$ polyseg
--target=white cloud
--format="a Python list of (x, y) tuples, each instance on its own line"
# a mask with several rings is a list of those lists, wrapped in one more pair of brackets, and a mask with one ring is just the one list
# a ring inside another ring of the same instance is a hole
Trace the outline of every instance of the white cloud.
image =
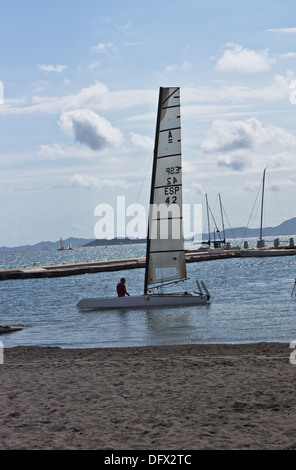
[(33, 82), (32, 85), (33, 88), (35, 93), (39, 93), (44, 91), (48, 85), (48, 82), (43, 80), (38, 80), (40, 81)]
[(176, 65), (169, 65), (167, 66), (166, 66), (165, 70), (168, 72), (172, 72), (177, 70), (178, 68), (178, 66)]
[(98, 188), (111, 187), (111, 188), (121, 186), (126, 187), (126, 182), (122, 180), (120, 182), (116, 179), (113, 180), (109, 179), (102, 179), (97, 177), (93, 177), (83, 174), (74, 174), (71, 178), (71, 185), (87, 189), (94, 189)]
[(115, 45), (111, 42), (107, 43), (98, 43), (95, 47), (94, 45), (92, 49), (96, 52), (99, 53), (105, 53), (112, 52), (116, 53), (116, 49)]
[(69, 158), (73, 159), (74, 158), (80, 159), (83, 158), (90, 158), (94, 156), (93, 152), (87, 147), (82, 148), (75, 146), (67, 146), (63, 144), (59, 143), (54, 143), (52, 144), (42, 144), (37, 152), (37, 156), (43, 159), (52, 160), (57, 160)]
[(296, 28), (294, 27), (290, 27), (292, 28), (283, 28), (267, 29), (266, 31), (270, 32), (283, 33), (296, 33)]
[(275, 62), (274, 58), (270, 57), (268, 51), (256, 51), (245, 48), (238, 44), (232, 43), (228, 45), (229, 49), (225, 50), (222, 56), (218, 61), (216, 65), (217, 69), (225, 71), (235, 71), (239, 72), (252, 73), (264, 71), (269, 69), (271, 65)]
[(202, 185), (198, 183), (194, 182), (192, 185), (192, 186), (194, 189), (197, 195), (201, 196), (205, 193), (204, 192)]
[(232, 170), (241, 171), (256, 164), (260, 165), (268, 163), (269, 167), (282, 167), (290, 164), (293, 160), (294, 151), (296, 144), (296, 137), (291, 133), (277, 126), (270, 125), (264, 126), (257, 118), (251, 118), (244, 121), (240, 120), (235, 121), (215, 120), (201, 145), (203, 152), (214, 154), (217, 158), (218, 166), (224, 166)]
[(281, 54), (280, 55), (279, 57), (281, 58), (285, 58), (283, 59), (287, 58), (289, 59), (290, 58), (294, 58), (296, 55), (296, 53), (294, 52), (289, 52)]
[(219, 155), (217, 160), (218, 166), (223, 167), (236, 171), (241, 171), (245, 170), (248, 166), (251, 166), (252, 162), (251, 158), (244, 153), (242, 152), (236, 152), (236, 154)]
[(60, 73), (64, 70), (66, 66), (64, 65), (57, 65), (55, 66), (51, 64), (45, 64), (41, 65), (38, 65), (38, 69), (39, 68), (44, 71), (49, 72), (55, 72)]
[(226, 152), (244, 149), (252, 149), (256, 145), (261, 143), (267, 138), (264, 135), (264, 130), (260, 122), (255, 118), (251, 118), (244, 121), (240, 120), (236, 121), (216, 120), (214, 121), (206, 139), (202, 142), (202, 149), (207, 152)]
[(127, 36), (134, 36), (138, 34), (139, 32), (139, 30), (134, 26), (132, 22), (127, 22), (127, 23), (120, 25), (117, 26), (117, 30)]
[(188, 71), (192, 69), (193, 67), (193, 66), (190, 62), (186, 61), (185, 61), (180, 65), (169, 65), (164, 69), (168, 72), (173, 72), (177, 70), (183, 70)]
[(90, 86), (83, 88), (76, 93), (62, 96), (55, 96), (51, 97), (45, 96), (33, 96), (31, 104), (28, 104), (26, 99), (17, 100), (7, 99), (4, 101), (4, 105), (0, 107), (0, 114), (24, 114), (40, 112), (45, 113), (56, 113), (77, 108), (85, 108), (94, 110), (123, 109), (139, 105), (143, 106), (157, 103), (157, 90), (123, 90), (111, 92), (105, 84), (101, 82), (97, 82)]
[(61, 144), (55, 143), (50, 145), (48, 144), (41, 144), (40, 149), (37, 153), (37, 155), (43, 158), (56, 159), (63, 158), (65, 155), (65, 150)]
[(59, 125), (65, 133), (72, 136), (76, 141), (89, 147), (94, 150), (101, 150), (106, 147), (113, 146), (117, 147), (121, 144), (123, 137), (121, 132), (115, 128), (104, 118), (89, 109), (77, 109), (67, 112), (63, 112), (60, 118)]
[(59, 97), (35, 96), (32, 99), (32, 105), (25, 110), (27, 112), (43, 112), (56, 113), (70, 109), (81, 108), (87, 108), (98, 109), (103, 107), (102, 103), (104, 95), (108, 94), (108, 89), (106, 85), (100, 82), (96, 82), (95, 84), (85, 88), (82, 88), (78, 93)]
[(88, 70), (93, 71), (93, 70), (101, 65), (101, 62), (99, 61), (95, 61), (97, 62), (94, 62), (88, 65), (87, 68)]
[[(0, 106), (0, 114), (5, 115), (18, 114), (47, 113), (56, 114), (75, 109), (89, 109), (100, 112), (115, 109), (119, 110), (130, 109), (140, 106), (144, 111), (141, 115), (131, 114), (126, 117), (127, 121), (148, 121), (155, 120), (155, 110), (157, 105), (158, 89), (123, 90), (111, 91), (103, 82), (96, 82), (90, 86), (82, 88), (78, 92), (61, 96), (33, 96), (30, 103), (27, 98), (13, 99), (5, 99), (4, 104)], [(294, 79), (293, 71), (287, 71), (285, 75), (277, 74), (267, 83), (262, 86), (254, 87), (242, 84), (228, 86), (218, 83), (210, 83), (206, 86), (182, 88), (182, 102), (184, 113), (192, 119), (208, 119), (209, 114), (213, 116), (231, 114), (237, 110), (233, 108), (238, 102), (242, 104), (251, 100), (256, 100), (256, 105), (259, 100), (270, 101), (284, 100), (288, 102), (291, 91), (290, 85)], [(213, 109), (209, 108), (211, 103), (217, 104)], [(205, 103), (204, 107), (200, 109), (200, 103)]]
[(130, 132), (130, 137), (133, 144), (138, 147), (146, 150), (150, 150), (152, 153), (153, 149), (154, 143), (152, 139), (149, 137), (138, 134), (139, 133)]

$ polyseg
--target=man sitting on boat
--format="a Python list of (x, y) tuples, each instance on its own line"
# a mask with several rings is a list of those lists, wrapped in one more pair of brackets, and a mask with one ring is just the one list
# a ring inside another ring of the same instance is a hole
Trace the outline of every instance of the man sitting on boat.
[(129, 293), (126, 291), (126, 287), (125, 282), (126, 282), (125, 278), (121, 278), (121, 280), (117, 285), (117, 291), (118, 297), (125, 297), (123, 296), (128, 295), (129, 297)]

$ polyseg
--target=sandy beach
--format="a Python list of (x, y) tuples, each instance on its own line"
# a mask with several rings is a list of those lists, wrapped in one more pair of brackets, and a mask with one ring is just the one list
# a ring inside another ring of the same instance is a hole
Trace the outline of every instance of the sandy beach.
[(4, 350), (4, 363), (0, 365), (1, 386), (0, 391), (1, 404), (0, 419), (0, 449), (78, 449), (150, 450), (249, 449), (296, 449), (296, 416), (295, 391), (296, 365), (291, 364), (289, 344), (264, 343), (249, 345), (197, 345), (107, 349), (69, 349), (30, 347), (18, 347)]

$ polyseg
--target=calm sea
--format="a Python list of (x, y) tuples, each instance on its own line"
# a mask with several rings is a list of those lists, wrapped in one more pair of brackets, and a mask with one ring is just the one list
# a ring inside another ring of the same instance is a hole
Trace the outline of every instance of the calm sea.
[[(126, 277), (128, 291), (132, 294), (143, 293), (144, 269), (89, 274), (57, 278), (0, 281), (0, 325), (24, 325), (23, 331), (0, 336), (5, 348), (21, 345), (57, 346), (64, 348), (119, 347), (174, 344), (211, 343), (290, 342), (296, 339), (296, 298), (291, 296), (296, 270), (296, 255), (272, 258), (254, 258), (219, 260), (187, 264), (188, 279), (186, 290), (195, 289), (195, 279), (204, 280), (212, 296), (209, 306), (136, 310), (89, 311), (85, 312), (77, 310), (76, 304), (81, 297), (116, 295), (116, 285), (122, 275)], [(46, 250), (34, 251), (15, 251), (0, 253), (0, 269), (40, 265), (47, 265), (142, 256), (146, 253), (144, 245), (78, 248), (69, 251)]]

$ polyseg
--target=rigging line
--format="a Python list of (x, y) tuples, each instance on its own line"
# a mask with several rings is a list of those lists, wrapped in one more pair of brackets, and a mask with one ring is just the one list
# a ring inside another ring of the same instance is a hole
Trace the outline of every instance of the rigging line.
[[(154, 284), (156, 285), (151, 284), (150, 286), (149, 284), (149, 289), (158, 289), (162, 287), (164, 287), (168, 285), (175, 284), (182, 282), (186, 282), (186, 281), (191, 278), (185, 277), (187, 278), (183, 278), (173, 281), (166, 282), (164, 281), (157, 281), (159, 282)], [(172, 295), (174, 295), (173, 293)]]
[[(232, 234), (232, 238), (236, 241), (234, 242), (238, 244), (238, 242), (236, 238), (235, 234), (230, 224), (228, 217), (226, 213), (226, 209), (225, 211), (223, 204), (221, 204), (223, 214), (225, 217), (229, 226), (229, 230), (230, 230)], [(224, 234), (225, 236), (225, 232), (224, 230)]]
[(150, 168), (152, 160), (153, 160), (153, 154), (152, 154), (149, 162), (144, 176), (142, 180), (142, 182), (139, 190), (138, 193), (136, 200), (136, 203), (138, 203), (139, 198), (143, 188), (143, 186), (145, 182), (149, 168)]
[[(220, 231), (218, 227), (212, 212), (211, 208), (209, 206), (209, 210), (213, 219), (215, 226), (217, 235), (218, 233), (219, 235), (220, 241), (222, 241), (221, 238)], [(214, 240), (215, 238), (215, 231), (214, 233)]]
[(253, 213), (260, 191), (261, 189), (262, 183), (261, 181), (260, 188), (259, 186), (258, 191), (253, 205), (251, 213), (248, 220), (247, 225), (244, 232), (243, 236), (241, 240), (240, 246), (242, 246), (242, 244), (245, 238), (246, 233), (249, 227), (249, 223)]
[(233, 236), (233, 239), (236, 241), (234, 242), (238, 244), (238, 242), (236, 238), (232, 228), (229, 221), (228, 217), (224, 208), (224, 206), (222, 206), (222, 210), (224, 215), (225, 215), (227, 222), (230, 228), (231, 232)]
[[(203, 233), (207, 233), (208, 231), (208, 222), (205, 220), (203, 220), (202, 227), (202, 234), (201, 234), (203, 238)], [(201, 204), (203, 208), (206, 203), (206, 194), (204, 194)]]
[(218, 200), (218, 195), (215, 200), (214, 209), (213, 207), (213, 212), (216, 213), (216, 209)]
[(279, 201), (276, 195), (276, 192), (272, 185), (272, 181), (271, 180), (270, 175), (268, 175), (268, 180), (270, 184), (269, 185), (271, 189), (276, 203), (280, 214), (282, 219), (282, 221), (285, 227), (286, 233), (286, 235), (289, 235), (289, 231), (288, 227), (286, 223), (286, 218), (282, 211), (282, 209), (280, 206)]
[[(220, 241), (222, 241), (220, 233), (220, 229), (219, 229), (215, 219), (212, 212), (211, 208), (209, 207), (211, 214), (212, 217), (216, 228), (216, 233), (220, 234), (219, 235)], [(218, 196), (217, 195), (215, 202), (214, 208), (213, 210), (215, 214), (216, 212), (216, 208), (218, 201)]]

